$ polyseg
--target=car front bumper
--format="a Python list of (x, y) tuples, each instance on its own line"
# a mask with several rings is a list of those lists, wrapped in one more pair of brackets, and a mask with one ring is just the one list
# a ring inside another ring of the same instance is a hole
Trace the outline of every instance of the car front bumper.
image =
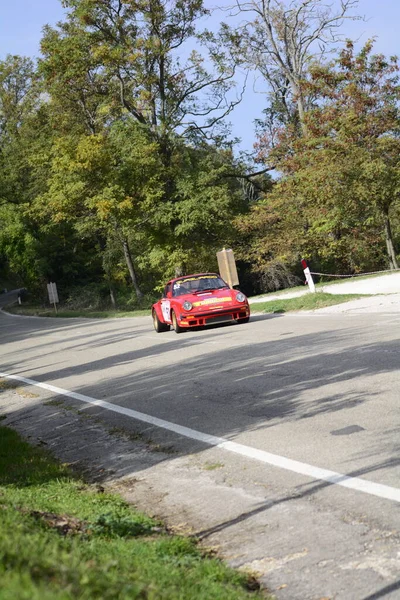
[(179, 323), (180, 327), (193, 327), (211, 325), (228, 322), (239, 320), (250, 316), (250, 308), (246, 305), (238, 306), (216, 311), (199, 312), (194, 314), (182, 314)]

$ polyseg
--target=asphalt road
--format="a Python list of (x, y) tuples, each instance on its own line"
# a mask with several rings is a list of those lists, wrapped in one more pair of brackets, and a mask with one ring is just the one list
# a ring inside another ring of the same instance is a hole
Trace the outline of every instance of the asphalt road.
[[(260, 451), (393, 489), (400, 490), (399, 425), (400, 353), (399, 342), (400, 314), (317, 314), (276, 316), (254, 315), (248, 325), (231, 325), (180, 334), (154, 334), (150, 318), (106, 320), (19, 318), (0, 314), (0, 371), (29, 378), (98, 399)], [(321, 598), (366, 599), (400, 597), (399, 502), (340, 485), (315, 477), (224, 450), (210, 447), (201, 439), (195, 440), (95, 406), (88, 410), (122, 429), (145, 431), (160, 443), (174, 447), (177, 455), (165, 456), (162, 473), (147, 474), (153, 485), (167, 486), (171, 498), (174, 493), (172, 465), (178, 465), (186, 486), (175, 491), (174, 505), (193, 503), (188, 515), (201, 526), (210, 525), (211, 540), (228, 546), (231, 564), (253, 568), (280, 598)], [(198, 466), (205, 456), (216, 471), (187, 475), (188, 457)], [(190, 482), (207, 487), (197, 512)], [(235, 560), (235, 544), (249, 548), (247, 555)], [(229, 504), (224, 492), (230, 487)]]

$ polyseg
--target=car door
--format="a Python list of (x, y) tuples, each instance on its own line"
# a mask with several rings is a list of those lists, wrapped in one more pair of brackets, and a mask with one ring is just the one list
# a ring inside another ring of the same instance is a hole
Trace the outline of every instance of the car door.
[(170, 281), (165, 287), (163, 297), (161, 301), (161, 308), (163, 316), (164, 321), (167, 322), (171, 322), (171, 308), (170, 304), (171, 292), (172, 286)]

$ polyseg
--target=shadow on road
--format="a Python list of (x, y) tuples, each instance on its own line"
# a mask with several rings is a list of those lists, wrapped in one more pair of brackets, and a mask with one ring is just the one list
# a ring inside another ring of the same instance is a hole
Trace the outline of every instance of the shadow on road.
[(390, 594), (395, 591), (400, 590), (400, 581), (397, 581), (387, 586), (376, 592), (363, 598), (362, 600), (378, 600)]
[[(1, 319), (1, 335), (8, 332), (9, 339), (17, 339), (21, 336), (38, 336), (40, 353), (38, 381), (52, 382), (87, 374), (96, 374), (95, 383), (73, 388), (75, 392), (101, 399), (217, 436), (231, 438), (243, 432), (265, 431), (285, 421), (299, 420), (350, 409), (373, 400), (377, 393), (371, 390), (368, 381), (369, 376), (398, 371), (398, 341), (367, 343), (361, 340), (363, 331), (355, 328), (338, 330), (334, 329), (296, 335), (289, 331), (282, 332), (278, 338), (262, 341), (257, 340), (258, 320), (246, 325), (230, 325), (178, 337), (172, 332), (153, 337), (148, 321), (133, 324), (131, 320), (113, 323), (112, 330), (97, 330), (90, 322), (44, 323), (39, 319), (25, 319), (18, 330)], [(127, 418), (124, 425), (130, 433), (145, 432), (178, 445), (178, 451), (197, 451), (204, 448), (204, 444), (191, 440), (179, 444), (175, 435)], [(35, 366), (24, 366), (24, 357), (11, 352), (2, 361), (1, 370), (34, 373)], [(44, 366), (44, 357), (56, 357), (58, 351), (68, 348), (77, 354), (75, 362), (66, 366), (60, 364)], [(144, 333), (142, 347), (126, 352), (119, 352), (119, 342), (131, 337), (140, 337)], [(110, 344), (106, 357), (91, 359), (90, 349)], [(237, 334), (244, 327), (254, 333), (251, 343), (241, 343)], [(104, 417), (104, 411), (98, 407), (84, 406), (85, 413)], [(195, 352), (195, 356), (185, 356), (188, 349)], [(45, 339), (55, 333), (61, 339)], [(114, 416), (107, 412), (107, 419), (112, 421)], [(373, 458), (379, 461), (379, 448)], [(357, 386), (345, 385), (353, 381), (357, 381)], [(262, 318), (275, 318), (269, 315)]]

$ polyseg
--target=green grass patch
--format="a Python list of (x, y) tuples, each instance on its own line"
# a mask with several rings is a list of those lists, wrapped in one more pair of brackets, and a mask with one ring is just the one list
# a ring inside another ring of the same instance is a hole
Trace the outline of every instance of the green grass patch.
[(74, 310), (64, 310), (61, 306), (56, 315), (54, 308), (45, 308), (28, 305), (14, 305), (12, 306), (7, 306), (6, 311), (12, 314), (16, 314), (28, 316), (50, 317), (65, 318), (103, 318), (101, 319), (128, 317), (133, 317), (150, 316), (151, 312), (150, 309), (142, 310), (125, 311), (109, 310), (92, 310), (88, 309)]
[(224, 467), (224, 464), (219, 462), (214, 463), (210, 463), (208, 462), (203, 465), (203, 470), (209, 470), (207, 471), (219, 469)]
[(350, 294), (342, 295), (335, 295), (322, 292), (318, 292), (314, 294), (310, 293), (296, 298), (284, 299), (280, 299), (264, 302), (259, 302), (251, 306), (252, 312), (275, 313), (283, 313), (291, 311), (309, 310), (313, 310), (329, 306), (344, 303), (356, 299), (368, 297), (365, 295)]
[(0, 427), (0, 600), (53, 600), (92, 599), (205, 600), (237, 600), (263, 597), (262, 593), (249, 591), (256, 586), (252, 578), (228, 568), (219, 560), (204, 556), (192, 539), (169, 535), (159, 523), (134, 510), (118, 496), (102, 492), (86, 484), (71, 474), (67, 467), (57, 462), (43, 448), (31, 447), (10, 428)]

